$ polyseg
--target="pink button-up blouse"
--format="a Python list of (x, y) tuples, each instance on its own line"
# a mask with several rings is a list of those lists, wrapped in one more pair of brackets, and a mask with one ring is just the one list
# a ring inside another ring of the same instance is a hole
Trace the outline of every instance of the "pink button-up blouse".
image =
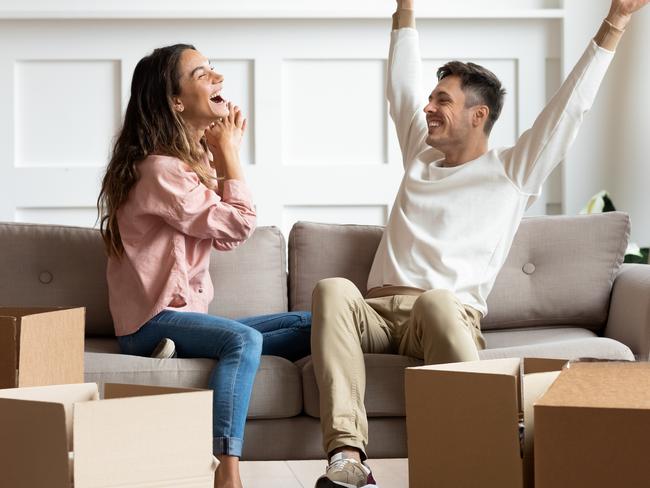
[(165, 308), (172, 307), (177, 310), (206, 313), (214, 293), (209, 271), (210, 249), (231, 250), (246, 240), (255, 227), (256, 214), (247, 185), (238, 179), (220, 182), (219, 194), (203, 185), (194, 171), (178, 158), (157, 155), (148, 157), (138, 164), (139, 179), (130, 192), (127, 201), (118, 209), (117, 218), (124, 250), (123, 256), (119, 258), (112, 256), (108, 258), (107, 277), (109, 292), (109, 305), (117, 336), (130, 335)]

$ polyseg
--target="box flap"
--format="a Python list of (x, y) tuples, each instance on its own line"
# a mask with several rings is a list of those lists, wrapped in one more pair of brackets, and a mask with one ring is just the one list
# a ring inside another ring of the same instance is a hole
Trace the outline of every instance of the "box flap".
[(504, 358), (499, 359), (440, 364), (421, 366), (406, 369), (433, 371), (449, 371), (475, 373), (500, 374), (509, 375), (518, 375), (521, 363), (521, 359), (517, 358)]
[(158, 487), (179, 486), (178, 480), (187, 480), (183, 486), (213, 488), (212, 425), (212, 391), (199, 391), (186, 393), (114, 399), (83, 403), (75, 405), (74, 418), (74, 434), (75, 456), (74, 470), (75, 486), (90, 488), (125, 486), (137, 486)]
[(541, 406), (556, 406), (633, 409), (650, 409), (650, 362), (590, 362), (580, 363), (570, 363), (570, 367), (564, 369), (557, 379), (537, 404)]
[(512, 371), (514, 366), (515, 373), (505, 374), (482, 374), (486, 370), (475, 372), (476, 365), (470, 366), (471, 372), (466, 372), (466, 365), (458, 364), (458, 371), (417, 368), (408, 368), (405, 375), (408, 449), (409, 455), (409, 483), (412, 488), (418, 488), (476, 486), (476, 480), (490, 480), (490, 486), (520, 486), (522, 478), (522, 468), (518, 427), (518, 406), (517, 389), (519, 360), (511, 361), (498, 361), (486, 366), (492, 371)]
[(72, 308), (36, 313), (23, 316), (20, 323), (20, 353), (18, 359), (19, 379), (18, 386), (29, 386), (76, 383), (83, 383), (84, 362), (84, 328), (85, 308)]
[[(559, 370), (554, 371), (525, 374), (522, 381), (524, 424), (524, 447), (523, 451), (524, 477), (524, 487), (534, 487), (534, 403), (543, 395), (560, 374)], [(564, 362), (560, 362), (559, 367), (563, 366)]]
[(65, 423), (65, 412), (62, 404), (6, 398), (0, 398), (0, 474), (2, 486), (14, 488), (33, 488), (37, 487), (62, 488), (69, 488), (68, 452)]
[(2, 316), (0, 319), (0, 389), (5, 388), (12, 388), (16, 386), (17, 380), (16, 376), (18, 351), (17, 324), (16, 318), (8, 316)]
[(523, 368), (524, 374), (529, 374), (546, 372), (559, 371), (568, 363), (566, 359), (533, 358), (532, 358), (523, 358)]
[(175, 393), (182, 393), (200, 391), (207, 391), (205, 390), (190, 388), (166, 387), (161, 386), (141, 385), (106, 383), (104, 386), (104, 398), (108, 399), (117, 398), (138, 397), (142, 396), (161, 395)]
[(42, 402), (47, 403), (54, 403), (62, 405), (65, 416), (65, 429), (68, 445), (68, 450), (72, 451), (72, 417), (73, 407), (76, 402), (83, 402), (97, 400), (99, 399), (98, 386), (94, 383), (87, 383), (85, 384), (55, 385), (39, 387), (19, 388), (0, 390), (0, 398)]

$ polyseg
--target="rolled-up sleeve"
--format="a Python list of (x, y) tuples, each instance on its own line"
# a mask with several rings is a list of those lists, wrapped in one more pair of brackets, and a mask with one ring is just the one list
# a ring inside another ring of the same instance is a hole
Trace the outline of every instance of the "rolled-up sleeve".
[(166, 164), (151, 168), (153, 173), (149, 177), (144, 190), (150, 192), (147, 199), (153, 207), (151, 211), (158, 214), (171, 226), (186, 235), (201, 239), (212, 239), (215, 248), (225, 250), (234, 248), (249, 237), (256, 225), (256, 213), (252, 200), (250, 190), (245, 182), (237, 180), (223, 180), (222, 198), (216, 191), (205, 186), (191, 168), (180, 161), (176, 160), (176, 164)]

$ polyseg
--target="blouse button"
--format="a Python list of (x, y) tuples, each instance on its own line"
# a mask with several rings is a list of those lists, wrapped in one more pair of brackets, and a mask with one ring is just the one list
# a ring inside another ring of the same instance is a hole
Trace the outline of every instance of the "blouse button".
[(203, 293), (203, 289), (201, 288), (199, 288), (198, 291), (199, 293)]

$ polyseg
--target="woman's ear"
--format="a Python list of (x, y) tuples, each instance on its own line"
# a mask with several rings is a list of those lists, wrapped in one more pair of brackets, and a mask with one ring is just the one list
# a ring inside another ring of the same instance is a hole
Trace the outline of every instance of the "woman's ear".
[(184, 111), (184, 106), (182, 102), (179, 97), (172, 97), (172, 99), (174, 110), (175, 110), (180, 113)]
[(474, 112), (472, 119), (472, 123), (474, 127), (478, 127), (483, 125), (487, 122), (489, 114), (489, 109), (486, 105), (482, 105), (475, 107)]

